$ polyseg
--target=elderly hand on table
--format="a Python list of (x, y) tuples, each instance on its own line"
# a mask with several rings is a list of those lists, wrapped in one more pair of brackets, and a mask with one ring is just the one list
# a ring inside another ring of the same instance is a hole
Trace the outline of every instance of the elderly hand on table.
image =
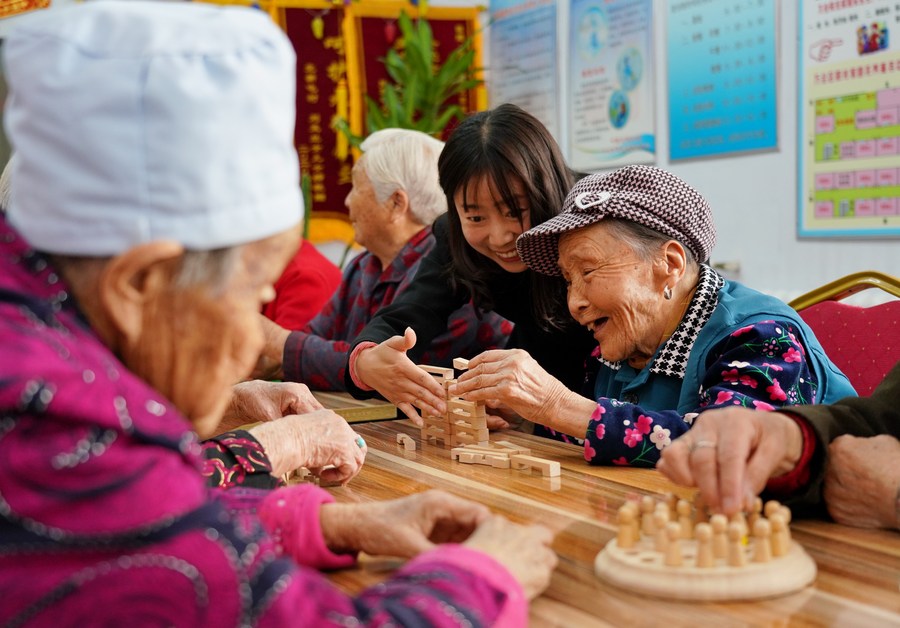
[(324, 504), (320, 511), (321, 526), (328, 547), (334, 552), (363, 551), (370, 554), (411, 557), (434, 548), (438, 543), (460, 543), (489, 555), (506, 567), (523, 587), (527, 596), (532, 599), (546, 588), (558, 559), (550, 547), (554, 535), (542, 526), (521, 526), (493, 514), (485, 506), (439, 491), (431, 490), (394, 500), (361, 504)]
[(260, 442), (273, 467), (272, 474), (277, 477), (304, 466), (318, 477), (326, 481), (344, 483), (356, 475), (362, 467), (367, 450), (364, 440), (350, 426), (345, 419), (330, 410), (324, 409), (300, 415), (290, 415), (274, 421), (262, 423), (250, 429), (250, 433)]
[(888, 435), (863, 438), (845, 435), (833, 440), (829, 448), (825, 479), (824, 496), (829, 513), (839, 523), (860, 527), (879, 528), (900, 528), (900, 441)]
[(793, 470), (803, 452), (802, 432), (795, 421), (784, 413), (759, 411), (736, 407), (710, 410), (699, 415), (694, 421), (691, 430), (664, 449), (656, 468), (673, 481), (682, 485), (698, 487), (705, 503), (715, 510), (731, 515), (740, 510), (750, 510), (756, 495), (762, 491), (770, 477), (781, 475)]
[(525, 350), (515, 349), (511, 350), (492, 350), (484, 352), (469, 361), (468, 369), (449, 390), (452, 395), (459, 395), (470, 401), (483, 401), (489, 407), (504, 406), (525, 419), (583, 438), (590, 416), (596, 406), (594, 402), (571, 391), (561, 382), (548, 373)]
[(313, 395), (306, 385), (288, 382), (272, 382), (260, 380), (250, 380), (232, 386), (232, 398), (223, 416), (218, 432), (223, 432), (243, 424), (274, 420), (292, 414), (302, 414), (324, 408)]

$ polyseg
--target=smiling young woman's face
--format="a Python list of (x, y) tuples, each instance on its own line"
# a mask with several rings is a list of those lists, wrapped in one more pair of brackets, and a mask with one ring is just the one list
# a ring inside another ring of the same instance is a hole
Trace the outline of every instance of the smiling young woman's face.
[[(463, 236), (472, 248), (495, 263), (507, 272), (516, 273), (524, 272), (527, 268), (517, 253), (515, 243), (518, 236), (530, 227), (530, 210), (523, 185), (514, 179), (509, 185), (517, 204), (516, 208), (509, 208), (491, 179), (485, 176), (472, 182), (464, 189), (458, 190), (454, 196), (454, 205), (460, 219)], [(521, 215), (521, 221), (517, 214)]]

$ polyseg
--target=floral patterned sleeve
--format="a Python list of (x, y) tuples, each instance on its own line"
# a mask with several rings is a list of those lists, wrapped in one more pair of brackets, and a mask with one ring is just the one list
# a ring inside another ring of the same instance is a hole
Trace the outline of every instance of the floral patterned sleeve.
[(271, 475), (272, 466), (261, 444), (246, 430), (236, 430), (221, 434), (201, 443), (203, 458), (202, 474), (206, 477), (209, 486), (220, 488), (242, 487), (267, 489), (276, 487), (279, 481)]
[(765, 411), (784, 406), (811, 403), (815, 398), (817, 383), (806, 359), (806, 350), (800, 342), (792, 325), (781, 321), (768, 320), (752, 324), (736, 330), (712, 347), (699, 395), (699, 404), (695, 411), (682, 415), (676, 411), (645, 411), (639, 406), (608, 398), (600, 398), (591, 419), (584, 444), (585, 459), (592, 464), (655, 466), (663, 449), (690, 428), (691, 423), (700, 411), (734, 405)]

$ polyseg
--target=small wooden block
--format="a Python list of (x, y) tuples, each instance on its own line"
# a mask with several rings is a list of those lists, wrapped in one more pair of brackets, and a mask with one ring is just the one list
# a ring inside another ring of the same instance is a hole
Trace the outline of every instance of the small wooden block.
[(501, 447), (506, 450), (511, 454), (531, 455), (531, 450), (528, 448), (515, 445), (509, 441), (503, 440), (498, 440), (496, 441), (492, 441), (492, 445), (496, 446)]
[(410, 451), (414, 451), (416, 448), (415, 441), (409, 436), (405, 434), (399, 433), (397, 436), (397, 443), (403, 445), (405, 450)]
[(454, 398), (447, 402), (448, 412), (457, 415), (475, 417), (486, 417), (486, 410), (483, 403), (468, 401)]
[(463, 358), (458, 358), (454, 358), (452, 364), (454, 369), (462, 370), (466, 370), (470, 367), (468, 365), (470, 360)]
[(459, 453), (457, 460), (461, 463), (468, 464), (474, 464), (477, 462), (476, 455), (471, 453), (467, 453), (463, 452), (464, 453)]
[(527, 467), (541, 470), (542, 476), (549, 477), (556, 477), (560, 475), (560, 464), (556, 461), (552, 461), (528, 455), (513, 454), (510, 458), (512, 464), (518, 468), (523, 468)]
[(479, 443), (488, 442), (486, 441), (481, 441), (477, 440), (474, 436), (467, 434), (455, 434), (450, 436), (450, 446), (455, 447), (469, 445)]
[(450, 380), (454, 378), (454, 373), (453, 369), (449, 368), (439, 367), (421, 364), (419, 364), (418, 367), (428, 373), (442, 377), (445, 380)]
[(471, 429), (464, 425), (451, 425), (450, 434), (453, 436), (460, 436), (471, 437), (473, 443), (487, 443), (489, 440), (489, 432), (486, 428), (478, 429)]

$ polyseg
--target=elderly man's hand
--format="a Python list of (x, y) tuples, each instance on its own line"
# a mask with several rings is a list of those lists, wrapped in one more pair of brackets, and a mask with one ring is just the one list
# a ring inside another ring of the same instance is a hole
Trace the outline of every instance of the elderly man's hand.
[(222, 420), (219, 432), (226, 431), (238, 425), (263, 421), (269, 421), (293, 414), (302, 414), (324, 408), (312, 394), (306, 385), (288, 382), (271, 382), (260, 380), (252, 380), (232, 386), (232, 397), (231, 402)]
[(739, 510), (750, 510), (755, 496), (762, 491), (770, 477), (786, 473), (794, 468), (802, 452), (802, 432), (794, 420), (782, 413), (757, 411), (741, 408), (722, 408), (705, 412), (695, 419), (691, 430), (663, 450), (657, 469), (674, 482), (684, 485), (698, 487), (705, 503), (713, 509), (730, 516)]
[(897, 502), (900, 485), (900, 441), (888, 435), (864, 438), (845, 435), (834, 440), (830, 445), (825, 479), (824, 496), (829, 513), (837, 522), (858, 527), (885, 528), (899, 528), (900, 524)]
[(356, 374), (365, 384), (379, 392), (383, 397), (395, 405), (418, 426), (424, 423), (414, 407), (421, 408), (424, 414), (441, 415), (446, 411), (444, 390), (434, 377), (416, 366), (405, 353), (416, 345), (416, 334), (411, 328), (407, 328), (403, 336), (395, 336), (373, 347), (364, 350), (358, 355), (355, 365)]
[(324, 409), (301, 415), (292, 415), (258, 425), (249, 431), (261, 443), (273, 467), (273, 473), (276, 477), (305, 466), (315, 475), (327, 481), (344, 483), (357, 474), (362, 467), (367, 449), (363, 440), (344, 419), (332, 411)]

